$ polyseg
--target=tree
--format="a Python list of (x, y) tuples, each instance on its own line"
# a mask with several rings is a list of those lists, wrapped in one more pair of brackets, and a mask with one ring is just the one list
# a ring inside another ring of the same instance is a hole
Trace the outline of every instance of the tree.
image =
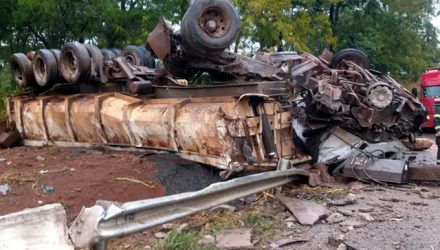
[(375, 0), (353, 1), (351, 8), (346, 7), (341, 9), (339, 14), (340, 18), (335, 24), (334, 32), (338, 39), (337, 48), (353, 47), (363, 50), (368, 54), (376, 69), (389, 73), (401, 80), (412, 81), (416, 81), (424, 70), (428, 67), (437, 64), (440, 53), (438, 46), (437, 31), (430, 21), (430, 17), (435, 14), (432, 1), (424, 0), (407, 1)]
[(293, 1), (287, 0), (274, 1), (268, 0), (256, 0), (252, 1), (240, 0), (236, 0), (233, 2), (237, 5), (242, 17), (242, 33), (237, 46), (239, 47), (241, 42), (249, 38), (254, 43), (258, 43), (261, 49), (284, 50), (296, 50), (300, 52), (313, 52), (333, 45), (335, 42), (330, 23), (327, 16), (323, 13), (317, 12), (311, 12), (308, 8), (312, 6), (315, 2), (314, 0), (304, 0), (297, 4)]

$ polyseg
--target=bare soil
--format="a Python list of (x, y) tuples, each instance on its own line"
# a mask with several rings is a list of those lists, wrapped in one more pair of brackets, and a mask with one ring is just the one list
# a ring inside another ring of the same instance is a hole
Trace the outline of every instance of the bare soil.
[[(51, 203), (62, 203), (66, 210), (69, 223), (75, 218), (83, 206), (93, 206), (97, 200), (105, 200), (123, 202), (159, 197), (169, 194), (198, 190), (220, 180), (211, 168), (190, 162), (168, 155), (150, 155), (142, 153), (119, 152), (100, 149), (65, 148), (49, 147), (35, 148), (25, 147), (19, 147), (10, 149), (0, 150), (0, 185), (9, 183), (11, 190), (4, 196), (0, 194), (0, 215), (6, 214)], [(52, 193), (44, 192), (45, 186), (52, 187), (56, 190)]]

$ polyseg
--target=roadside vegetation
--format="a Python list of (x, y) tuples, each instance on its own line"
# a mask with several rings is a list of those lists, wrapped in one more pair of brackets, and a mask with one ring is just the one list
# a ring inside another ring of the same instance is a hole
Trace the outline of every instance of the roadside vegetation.
[(4, 102), (6, 96), (17, 94), (24, 90), (22, 89), (15, 84), (12, 83), (10, 74), (9, 69), (3, 69), (1, 70), (0, 71), (0, 117), (0, 122), (3, 122), (6, 118), (6, 112), (5, 105), (6, 107), (5, 100)]

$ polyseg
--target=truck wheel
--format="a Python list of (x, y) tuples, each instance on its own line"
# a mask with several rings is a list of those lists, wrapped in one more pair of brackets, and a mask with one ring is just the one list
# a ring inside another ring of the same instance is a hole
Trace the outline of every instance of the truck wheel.
[(22, 53), (16, 53), (11, 56), (10, 61), (10, 66), (11, 72), (17, 85), (21, 86), (22, 87), (29, 87), (33, 85), (36, 83), (32, 69), (32, 64), (30, 60)]
[(89, 53), (84, 45), (76, 42), (68, 42), (63, 48), (61, 52), (60, 65), (60, 69), (63, 76), (68, 82), (72, 83), (76, 83), (80, 81), (85, 81), (90, 80), (91, 70), (91, 62)]
[(333, 55), (330, 67), (334, 69), (344, 69), (343, 60), (351, 61), (355, 63), (361, 67), (366, 69), (370, 69), (370, 63), (368, 58), (366, 54), (359, 50), (350, 48), (349, 49), (345, 49), (340, 51)]
[(65, 83), (66, 81), (63, 77), (60, 70), (60, 66), (61, 54), (61, 50), (57, 49), (50, 49), (50, 50), (53, 54), (56, 60), (57, 64), (57, 69), (58, 75), (57, 82), (60, 82)]
[(129, 45), (131, 46), (127, 46), (122, 52), (122, 55), (130, 64), (139, 66), (143, 66), (151, 68), (155, 68), (155, 61), (151, 54), (145, 47), (141, 46), (137, 46)]
[(32, 62), (36, 52), (34, 51), (30, 51), (26, 53), (26, 57)]
[(142, 66), (146, 65), (145, 64), (145, 51), (147, 50), (142, 48), (142, 47), (130, 45), (130, 46), (125, 47), (123, 51), (122, 50), (122, 55), (126, 60), (129, 63), (133, 65)]
[[(86, 44), (83, 46), (85, 46), (93, 63), (92, 64), (92, 72), (93, 77), (98, 78), (100, 77), (102, 71), (104, 58), (103, 60), (103, 55), (98, 47), (95, 46), (90, 44)], [(97, 80), (99, 79), (95, 79), (93, 80)]]
[(147, 65), (145, 65), (149, 68), (156, 68), (156, 63), (155, 59), (152, 55), (152, 52), (150, 50), (146, 50), (146, 55)]
[(116, 48), (112, 48), (110, 49), (115, 55), (116, 56), (120, 56), (122, 52), (120, 49)]
[(218, 53), (226, 49), (234, 42), (240, 31), (240, 18), (234, 7), (232, 5), (228, 0), (198, 0), (192, 4), (186, 13), (182, 21), (181, 28), (182, 39), (185, 47), (188, 51), (190, 53), (201, 56), (206, 56), (213, 53)]
[(36, 53), (32, 62), (33, 71), (36, 82), (42, 87), (48, 86), (54, 83), (59, 80), (59, 75), (58, 66), (55, 54), (51, 50), (45, 49), (39, 49)]
[(114, 50), (108, 49), (101, 49), (101, 52), (105, 61), (110, 60), (117, 56), (113, 51)]

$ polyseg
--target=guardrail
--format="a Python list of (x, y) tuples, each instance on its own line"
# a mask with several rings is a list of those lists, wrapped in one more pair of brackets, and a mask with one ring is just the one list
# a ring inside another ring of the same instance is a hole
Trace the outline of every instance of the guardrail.
[(73, 223), (69, 230), (70, 237), (75, 246), (83, 248), (91, 246), (92, 249), (106, 250), (108, 247), (108, 240), (114, 238), (120, 237), (143, 231), (148, 229), (195, 213), (210, 208), (244, 197), (289, 183), (299, 176), (308, 176), (308, 172), (298, 169), (288, 169), (262, 173), (243, 177), (224, 182), (214, 184), (200, 191), (179, 194), (152, 199), (130, 202), (122, 204), (111, 202), (97, 201), (96, 205), (90, 208), (83, 208), (79, 215)]

